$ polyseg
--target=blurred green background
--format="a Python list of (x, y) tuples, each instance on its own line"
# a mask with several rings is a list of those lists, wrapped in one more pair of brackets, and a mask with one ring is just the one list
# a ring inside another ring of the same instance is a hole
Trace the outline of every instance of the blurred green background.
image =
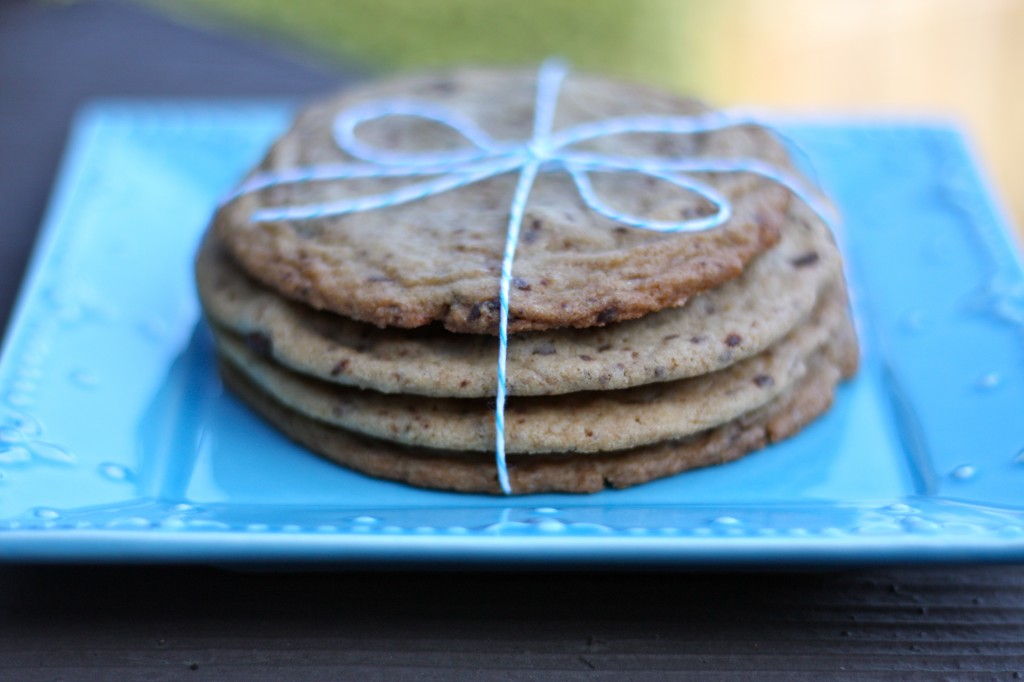
[(806, 113), (892, 115), (952, 119), (962, 124), (980, 145), (984, 162), (993, 169), (1004, 200), (1010, 204), (1020, 227), (1024, 220), (1024, 105), (1024, 0), (138, 0), (185, 21), (242, 34), (289, 51), (374, 71), (419, 68), (458, 63), (536, 64), (552, 54), (568, 58), (577, 69), (598, 71), (697, 95), (720, 105), (753, 104)]
[(267, 40), (304, 45), (330, 59), (354, 60), (371, 69), (407, 69), (457, 63), (535, 64), (549, 56), (567, 57), (576, 68), (599, 71), (678, 88), (697, 86), (690, 76), (700, 73), (698, 68), (677, 68), (681, 64), (692, 64), (701, 51), (700, 18), (713, 4), (694, 0), (291, 0), (150, 0), (162, 9), (191, 19), (233, 26)]

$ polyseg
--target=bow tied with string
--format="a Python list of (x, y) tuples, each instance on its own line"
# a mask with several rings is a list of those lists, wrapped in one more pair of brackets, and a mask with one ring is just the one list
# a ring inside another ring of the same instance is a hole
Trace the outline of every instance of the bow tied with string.
[[(512, 269), (524, 211), (538, 172), (565, 172), (572, 178), (581, 199), (589, 209), (621, 225), (660, 232), (697, 232), (721, 226), (732, 217), (730, 200), (688, 173), (747, 173), (761, 176), (785, 187), (828, 221), (829, 209), (791, 173), (755, 158), (678, 157), (633, 157), (574, 150), (574, 146), (587, 141), (627, 133), (649, 133), (691, 135), (758, 123), (753, 116), (713, 112), (691, 116), (630, 116), (591, 121), (553, 132), (552, 127), (559, 89), (568, 71), (561, 62), (553, 61), (543, 64), (538, 75), (532, 139), (524, 142), (498, 142), (472, 121), (451, 110), (425, 101), (390, 99), (365, 102), (338, 113), (332, 125), (336, 145), (356, 162), (325, 164), (257, 173), (240, 185), (224, 202), (270, 187), (304, 182), (379, 178), (411, 179), (412, 183), (378, 194), (303, 205), (265, 207), (251, 213), (251, 222), (290, 220), (297, 221), (369, 211), (400, 205), (514, 171), (520, 174), (511, 202), (499, 284), (499, 316), (495, 424), (495, 449), (497, 476), (503, 493), (512, 493), (506, 462), (504, 412), (506, 400), (509, 298)], [(592, 186), (589, 175), (596, 172), (635, 173), (658, 179), (700, 196), (715, 208), (709, 215), (674, 221), (660, 221), (617, 211), (602, 200)], [(463, 148), (432, 151), (399, 151), (376, 148), (357, 138), (357, 129), (367, 122), (399, 116), (419, 118), (454, 129), (470, 144)]]

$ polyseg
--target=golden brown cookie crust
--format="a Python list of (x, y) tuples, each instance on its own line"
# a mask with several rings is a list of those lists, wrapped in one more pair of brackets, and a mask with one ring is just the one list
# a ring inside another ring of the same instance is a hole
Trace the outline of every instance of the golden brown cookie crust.
[[(802, 203), (792, 201), (779, 244), (753, 261), (741, 276), (694, 298), (685, 305), (596, 329), (564, 329), (515, 335), (509, 344), (507, 389), (510, 395), (545, 395), (590, 390), (615, 390), (652, 382), (674, 380), (711, 372), (765, 350), (809, 314), (826, 285), (839, 277), (842, 262), (827, 227)], [(206, 314), (215, 324), (247, 337), (277, 362), (293, 370), (333, 382), (384, 392), (467, 398), (494, 395), (498, 346), (493, 336), (448, 333), (436, 325), (420, 330), (382, 329), (291, 301), (243, 274), (212, 235), (208, 234), (199, 253), (196, 270), (198, 291)]]
[[(375, 193), (394, 186), (394, 181), (320, 182), (277, 187), (242, 196), (221, 209), (214, 219), (215, 233), (248, 272), (282, 294), (311, 306), (381, 326), (418, 327), (437, 321), (456, 332), (495, 333), (497, 325), (498, 276), (515, 176), (508, 174), (401, 206), (342, 216), (300, 221), (250, 222), (252, 212), (267, 206), (315, 203), (354, 193)], [(663, 234), (620, 226), (585, 207), (567, 175), (556, 171), (538, 176), (522, 225), (510, 304), (511, 332), (606, 325), (685, 303), (688, 299), (739, 275), (750, 260), (776, 243), (790, 197), (783, 187), (748, 174), (724, 174), (701, 177), (732, 201), (734, 217), (720, 228), (694, 234)], [(441, 75), (402, 78), (359, 87), (305, 110), (262, 162), (260, 171), (348, 160), (331, 140), (330, 125), (335, 113), (358, 102), (397, 94), (451, 106), (500, 140), (528, 140), (532, 126), (535, 74), (490, 70), (464, 70)], [(688, 115), (707, 110), (692, 100), (590, 76), (569, 76), (559, 99), (555, 129), (594, 119), (637, 114)], [(692, 136), (626, 135), (587, 144), (596, 150), (626, 155), (754, 157), (785, 168), (789, 164), (781, 145), (764, 129), (749, 126)], [(616, 208), (662, 220), (698, 215), (709, 210), (706, 202), (666, 184), (635, 174), (594, 174), (595, 187)], [(449, 135), (429, 126), (382, 121), (367, 125), (364, 137), (374, 143), (405, 149), (454, 144)]]
[[(511, 455), (508, 459), (508, 469), (513, 491), (518, 494), (549, 492), (591, 493), (607, 488), (624, 488), (696, 468), (729, 462), (796, 433), (830, 406), (841, 373), (836, 365), (826, 363), (812, 367), (800, 383), (768, 404), (733, 421), (683, 440), (665, 442), (624, 451), (594, 454)], [(413, 448), (361, 436), (315, 421), (284, 407), (258, 389), (228, 363), (220, 367), (226, 384), (269, 422), (298, 443), (335, 462), (374, 477), (408, 483), (415, 486), (462, 492), (500, 493), (493, 458), (481, 453), (471, 454)]]
[[(678, 381), (655, 383), (617, 391), (599, 391), (513, 399), (505, 406), (506, 448), (508, 453), (593, 452), (626, 449), (664, 440), (682, 438), (731, 420), (774, 399), (796, 383), (828, 345), (838, 343), (849, 328), (843, 293), (834, 289), (822, 302), (815, 314), (766, 351), (712, 373)], [(486, 451), (494, 449), (494, 408), (485, 400), (447, 399), (385, 394), (335, 385), (288, 371), (248, 349), (240, 338), (214, 329), (221, 356), (242, 370), (251, 381), (290, 409), (347, 430), (410, 445), (434, 449)]]

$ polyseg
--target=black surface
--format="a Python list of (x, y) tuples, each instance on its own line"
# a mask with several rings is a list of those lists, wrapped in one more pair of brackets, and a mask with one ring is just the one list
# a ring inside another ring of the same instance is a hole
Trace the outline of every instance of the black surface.
[(1018, 570), (999, 568), (878, 570), (840, 573), (517, 575), (363, 573), (351, 574), (250, 574), (190, 568), (28, 567), (0, 572), (0, 679), (39, 680), (193, 679), (198, 680), (456, 679), (649, 680), (696, 678), (703, 680), (940, 679), (1018, 680), (1024, 669), (1024, 575)]
[[(0, 566), (0, 680), (100, 680), (553, 679), (705, 680), (934, 679), (1014, 680), (1024, 678), (1024, 567), (897, 567), (839, 572), (594, 574), (298, 573), (248, 573), (211, 568), (170, 566)], [(347, 79), (345, 74), (278, 55), (233, 38), (177, 25), (136, 6), (106, 1), (66, 5), (6, 2), (0, 6), (0, 316), (5, 320), (48, 194), (73, 109), (94, 95), (301, 95), (325, 90)]]
[(132, 96), (186, 97), (307, 96), (326, 91), (352, 79), (351, 75), (309, 62), (304, 63), (233, 38), (179, 25), (136, 5), (118, 2), (36, 3), (19, 0), (0, 0), (0, 249), (0, 330), (5, 327), (34, 235), (42, 217), (73, 114), (87, 100), (99, 97)]

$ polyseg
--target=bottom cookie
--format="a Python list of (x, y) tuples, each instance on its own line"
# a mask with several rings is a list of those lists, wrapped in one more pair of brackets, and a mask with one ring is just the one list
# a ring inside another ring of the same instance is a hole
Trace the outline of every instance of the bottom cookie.
[[(624, 488), (696, 468), (729, 462), (793, 434), (830, 407), (836, 385), (843, 375), (851, 375), (856, 361), (847, 357), (846, 363), (815, 362), (799, 383), (769, 403), (730, 422), (689, 437), (621, 451), (591, 454), (510, 455), (507, 462), (513, 491), (517, 493), (564, 492), (589, 493), (608, 488)], [(300, 444), (340, 464), (375, 477), (404, 482), (415, 486), (463, 492), (500, 493), (494, 459), (482, 453), (464, 453), (411, 447), (362, 436), (310, 419), (279, 404), (226, 362), (221, 362), (221, 375), (228, 386), (273, 425)]]

